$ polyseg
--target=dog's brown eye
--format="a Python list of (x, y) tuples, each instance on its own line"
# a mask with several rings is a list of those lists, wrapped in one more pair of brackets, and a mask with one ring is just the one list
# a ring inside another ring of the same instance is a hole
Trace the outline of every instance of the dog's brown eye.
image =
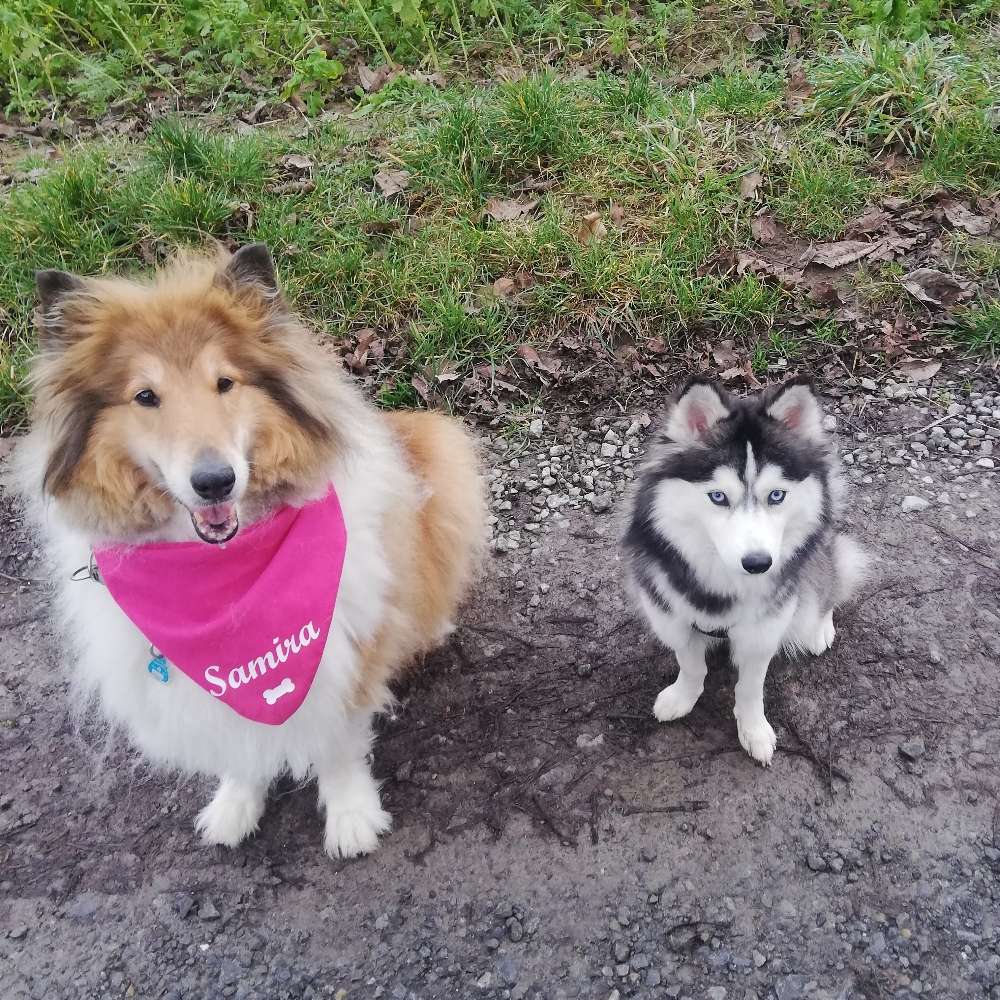
[(145, 389), (140, 391), (135, 395), (134, 400), (140, 405), (145, 407), (154, 408), (159, 406), (160, 400), (156, 393), (149, 389)]
[(220, 377), (217, 382), (217, 388), (220, 393), (225, 393), (232, 389), (234, 384), (233, 379), (226, 377)]

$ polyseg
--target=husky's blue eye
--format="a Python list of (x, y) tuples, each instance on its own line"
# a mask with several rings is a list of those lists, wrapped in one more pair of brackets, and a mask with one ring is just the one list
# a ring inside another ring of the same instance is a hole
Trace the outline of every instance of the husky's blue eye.
[(154, 408), (158, 406), (160, 401), (158, 396), (151, 389), (144, 389), (137, 393), (134, 398), (139, 405), (150, 408)]
[(769, 504), (774, 505), (782, 504), (787, 495), (786, 491), (779, 489), (775, 489), (770, 492), (768, 499)]
[(729, 506), (729, 502), (726, 494), (721, 491), (710, 491), (707, 495), (712, 503), (718, 506)]

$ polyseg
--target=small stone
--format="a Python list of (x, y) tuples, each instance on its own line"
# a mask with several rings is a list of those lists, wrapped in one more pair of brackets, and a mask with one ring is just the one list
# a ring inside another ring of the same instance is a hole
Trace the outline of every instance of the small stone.
[(389, 924), (389, 916), (386, 912), (375, 919), (375, 928), (380, 931), (385, 930)]
[(822, 421), (822, 429), (827, 432), (832, 432), (836, 431), (837, 425), (836, 417), (831, 414), (827, 414)]
[(588, 498), (588, 502), (595, 513), (603, 513), (608, 511), (612, 505), (612, 498), (610, 493), (601, 493)]
[(985, 469), (994, 469), (996, 466), (993, 459), (984, 457), (979, 459), (975, 463), (977, 467)]
[(28, 930), (27, 926), (23, 925), (18, 925), (9, 931), (8, 937), (13, 940), (22, 940), (27, 934)]
[(618, 448), (613, 443), (608, 442), (601, 445), (601, 455), (603, 458), (610, 459), (616, 458), (618, 454)]
[(543, 422), (541, 418), (536, 418), (529, 423), (529, 434), (533, 437), (537, 438), (542, 436), (543, 430)]
[(767, 960), (766, 956), (755, 948), (752, 952), (752, 958), (754, 966), (759, 969), (759, 968), (763, 967)]
[(727, 993), (726, 987), (716, 986), (707, 989), (707, 995), (710, 1000), (725, 1000)]
[(901, 506), (902, 513), (913, 513), (920, 512), (926, 509), (930, 506), (930, 501), (918, 496), (912, 495), (902, 497)]
[(814, 872), (821, 872), (827, 870), (827, 864), (824, 858), (816, 852), (812, 852), (807, 855), (806, 861), (808, 868)]
[(211, 900), (205, 899), (199, 907), (197, 913), (200, 920), (209, 921), (220, 919), (221, 914)]
[(616, 962), (621, 963), (627, 961), (630, 955), (630, 947), (625, 941), (619, 941), (614, 944), (613, 952)]
[(604, 745), (604, 738), (603, 734), (592, 735), (584, 734), (579, 734), (576, 740), (577, 747), (584, 749), (593, 749)]
[(648, 863), (656, 860), (657, 856), (657, 852), (653, 849), (649, 847), (643, 847), (640, 851), (641, 860)]
[(901, 756), (910, 761), (914, 762), (918, 760), (925, 754), (926, 750), (925, 742), (923, 738), (918, 736), (904, 742), (899, 745), (898, 749)]
[(476, 981), (476, 985), (481, 989), (488, 989), (491, 987), (493, 978), (491, 972), (486, 972)]

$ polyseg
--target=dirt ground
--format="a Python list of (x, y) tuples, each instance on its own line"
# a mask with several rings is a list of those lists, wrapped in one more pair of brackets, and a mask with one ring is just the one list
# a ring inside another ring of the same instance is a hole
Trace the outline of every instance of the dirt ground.
[[(313, 788), (279, 787), (256, 838), (233, 852), (200, 846), (191, 826), (210, 789), (199, 782), (150, 774), (116, 747), (102, 765), (100, 737), (75, 732), (67, 713), (64, 674), (47, 619), (43, 567), (8, 500), (0, 554), (0, 995), (6, 998), (455, 998), (685, 997), (694, 1000), (1000, 997), (1000, 771), (1000, 576), (998, 475), (964, 445), (1000, 436), (997, 396), (969, 397), (955, 368), (949, 373), (959, 404), (942, 447), (913, 451), (944, 410), (919, 399), (843, 397), (837, 412), (839, 443), (852, 458), (847, 520), (877, 556), (875, 572), (859, 600), (839, 614), (837, 643), (821, 658), (773, 665), (767, 684), (767, 710), (780, 738), (775, 764), (765, 771), (741, 752), (732, 716), (733, 674), (724, 661), (715, 665), (700, 704), (684, 722), (659, 726), (652, 717), (652, 699), (676, 669), (626, 608), (616, 554), (616, 503), (605, 513), (570, 502), (535, 531), (526, 484), (574, 428), (593, 429), (591, 418), (545, 417), (541, 436), (525, 438), (514, 464), (490, 441), (501, 496), (514, 498), (498, 529), (520, 543), (494, 555), (453, 639), (402, 686), (397, 714), (382, 725), (374, 762), (396, 827), (376, 855), (344, 864), (326, 859)], [(950, 427), (977, 411), (985, 437), (952, 438)], [(624, 425), (659, 404), (657, 394), (608, 417)], [(903, 514), (906, 495), (932, 500), (927, 508)]]

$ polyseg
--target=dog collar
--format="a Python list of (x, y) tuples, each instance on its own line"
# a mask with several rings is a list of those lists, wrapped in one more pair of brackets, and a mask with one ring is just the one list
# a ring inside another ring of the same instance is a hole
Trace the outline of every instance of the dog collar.
[(280, 726), (302, 705), (314, 680), (327, 641), (336, 604), (347, 543), (346, 525), (334, 487), (322, 499), (299, 508), (285, 506), (268, 518), (244, 529), (232, 540), (219, 546), (196, 542), (158, 542), (129, 546), (95, 547), (89, 567), (81, 567), (73, 578), (103, 581), (114, 600), (151, 645), (150, 673), (166, 682), (168, 661), (211, 695), (248, 720)]

